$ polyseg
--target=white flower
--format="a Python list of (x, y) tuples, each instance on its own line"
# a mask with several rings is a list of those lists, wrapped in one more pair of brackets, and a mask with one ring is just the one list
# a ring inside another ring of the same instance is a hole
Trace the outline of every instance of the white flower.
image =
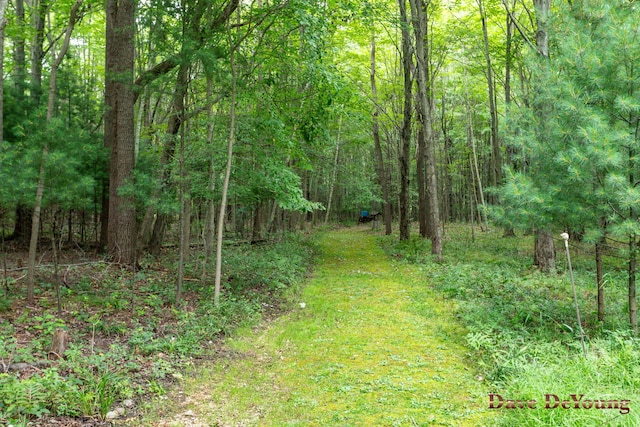
[(300, 308), (304, 309), (306, 307), (306, 303), (304, 302), (300, 302)]
[(565, 232), (566, 233), (562, 233), (561, 236), (565, 241), (568, 241), (569, 239), (569, 234)]

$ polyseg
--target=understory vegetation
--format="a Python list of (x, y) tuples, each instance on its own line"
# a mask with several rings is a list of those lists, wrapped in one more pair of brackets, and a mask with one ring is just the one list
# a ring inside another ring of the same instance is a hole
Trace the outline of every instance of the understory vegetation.
[[(455, 303), (457, 315), (467, 329), (466, 343), (478, 365), (483, 380), (487, 382), (492, 392), (510, 400), (537, 401), (536, 409), (495, 409), (502, 426), (631, 426), (640, 425), (637, 403), (640, 399), (640, 342), (629, 327), (625, 264), (613, 248), (605, 259), (606, 283), (606, 318), (604, 322), (597, 321), (595, 270), (592, 252), (586, 247), (573, 241), (570, 248), (588, 354), (583, 355), (566, 257), (558, 250), (558, 275), (541, 274), (532, 264), (531, 251), (534, 236), (503, 237), (500, 231), (484, 233), (466, 226), (449, 226), (446, 231), (446, 258), (440, 264), (432, 260), (428, 241), (417, 238), (398, 243), (396, 239), (385, 237), (380, 239), (387, 252), (397, 258), (420, 266), (427, 283)], [(598, 401), (612, 402), (619, 408), (597, 409)], [(563, 245), (558, 233), (557, 249)], [(568, 400), (567, 409), (561, 407), (563, 400)], [(547, 394), (551, 408), (545, 408)]]
[[(314, 244), (308, 236), (290, 234), (278, 242), (256, 245), (232, 243), (225, 247), (225, 293), (218, 306), (213, 304), (213, 286), (210, 279), (201, 280), (200, 268), (202, 260), (195, 257), (187, 265), (182, 304), (175, 307), (175, 264), (170, 253), (156, 261), (142, 260), (143, 268), (132, 277), (132, 271), (101, 262), (68, 266), (61, 278), (65, 284), (61, 289), (62, 312), (58, 313), (54, 285), (40, 286), (36, 306), (25, 306), (20, 302), (24, 292), (20, 276), (7, 280), (0, 312), (0, 425), (27, 426), (37, 418), (39, 425), (51, 417), (90, 417), (104, 420), (109, 412), (120, 406), (127, 414), (117, 414), (119, 419), (134, 416), (139, 403), (152, 395), (163, 395), (173, 382), (180, 379), (186, 368), (215, 356), (220, 339), (241, 326), (255, 323), (284, 309), (301, 284), (313, 258)], [(62, 359), (50, 352), (52, 337), (58, 328), (66, 331), (71, 341)], [(42, 269), (43, 282), (49, 272)]]

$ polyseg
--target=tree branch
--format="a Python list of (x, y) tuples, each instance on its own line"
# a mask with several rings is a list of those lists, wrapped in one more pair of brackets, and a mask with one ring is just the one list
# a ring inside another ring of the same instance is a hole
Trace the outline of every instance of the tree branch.
[(520, 24), (513, 14), (509, 9), (508, 4), (507, 6), (506, 0), (502, 0), (503, 6), (504, 4), (505, 9), (516, 28), (525, 41), (529, 46), (531, 49), (537, 52), (538, 50), (533, 44), (522, 28)]

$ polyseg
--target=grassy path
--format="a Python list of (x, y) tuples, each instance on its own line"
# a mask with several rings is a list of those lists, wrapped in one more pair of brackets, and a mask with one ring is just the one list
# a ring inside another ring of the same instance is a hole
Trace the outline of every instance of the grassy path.
[(375, 238), (362, 228), (329, 232), (321, 238), (321, 256), (313, 276), (302, 295), (305, 305), (282, 317), (258, 333), (246, 333), (228, 341), (226, 357), (186, 382), (181, 412), (188, 414), (155, 425), (254, 426), (480, 426), (490, 424), (487, 409), (487, 393), (467, 366), (465, 349), (460, 345), (462, 332), (452, 317), (448, 303), (435, 295), (421, 279), (416, 268), (391, 262), (375, 244)]

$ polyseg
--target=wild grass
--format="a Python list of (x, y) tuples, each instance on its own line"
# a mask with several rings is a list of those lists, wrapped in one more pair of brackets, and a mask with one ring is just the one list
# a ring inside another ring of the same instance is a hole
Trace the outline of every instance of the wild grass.
[[(640, 342), (627, 325), (626, 273), (620, 259), (615, 256), (606, 258), (606, 298), (607, 316), (604, 323), (597, 322), (595, 275), (592, 248), (572, 241), (572, 258), (584, 330), (587, 336), (587, 357), (583, 358), (563, 244), (558, 242), (558, 275), (539, 274), (532, 265), (533, 237), (520, 235), (516, 238), (504, 238), (497, 232), (472, 234), (470, 227), (457, 225), (448, 227), (444, 263), (436, 263), (430, 258), (428, 242), (416, 238), (399, 245), (389, 238), (380, 238), (388, 253), (419, 266), (426, 281), (457, 306), (456, 313), (467, 329), (465, 340), (477, 358), (478, 364), (492, 392), (500, 394), (505, 399), (538, 401), (537, 409), (494, 409), (502, 426), (640, 426), (640, 394), (638, 390), (640, 369)], [(545, 395), (553, 395), (562, 400), (571, 400), (571, 394), (582, 400), (629, 401), (629, 411), (617, 409), (585, 409), (582, 404), (567, 404), (571, 409), (553, 408), (555, 399), (551, 396), (550, 408), (545, 408)]]
[[(184, 395), (189, 397), (180, 405), (155, 407), (151, 411), (161, 418), (156, 425), (175, 422), (179, 426), (179, 413), (191, 410), (203, 425), (286, 426), (481, 426), (490, 424), (491, 416), (483, 401), (488, 390), (477, 379), (463, 342), (463, 330), (451, 315), (452, 307), (426, 286), (416, 266), (395, 264), (375, 245), (375, 238), (366, 227), (324, 233), (319, 244), (321, 253), (312, 277), (299, 296), (300, 305), (261, 330), (247, 329), (229, 338), (220, 358), (208, 368), (200, 367), (185, 383)], [(154, 420), (144, 419), (143, 425), (151, 425)]]
[[(160, 260), (145, 260), (145, 269), (137, 273), (134, 292), (126, 271), (106, 271), (100, 266), (87, 270), (63, 292), (63, 314), (58, 316), (52, 287), (39, 286), (38, 303), (33, 307), (21, 306), (22, 295), (12, 294), (13, 304), (0, 313), (0, 399), (0, 425), (26, 425), (46, 417), (73, 417), (86, 416), (104, 419), (106, 414), (125, 399), (133, 399), (140, 403), (154, 396), (164, 395), (187, 368), (203, 358), (210, 358), (221, 338), (232, 334), (237, 328), (255, 324), (267, 316), (273, 315), (289, 303), (290, 296), (297, 293), (313, 259), (314, 245), (310, 238), (292, 234), (281, 241), (263, 245), (230, 245), (225, 248), (224, 287), (220, 306), (213, 306), (212, 285), (198, 281), (200, 260), (194, 257), (187, 270), (192, 272), (185, 285), (184, 302), (176, 307), (174, 289), (175, 271), (170, 263), (162, 264)], [(61, 360), (47, 360), (52, 335), (56, 328), (67, 329), (72, 341)], [(8, 371), (8, 367), (19, 363), (29, 364), (27, 369)]]

